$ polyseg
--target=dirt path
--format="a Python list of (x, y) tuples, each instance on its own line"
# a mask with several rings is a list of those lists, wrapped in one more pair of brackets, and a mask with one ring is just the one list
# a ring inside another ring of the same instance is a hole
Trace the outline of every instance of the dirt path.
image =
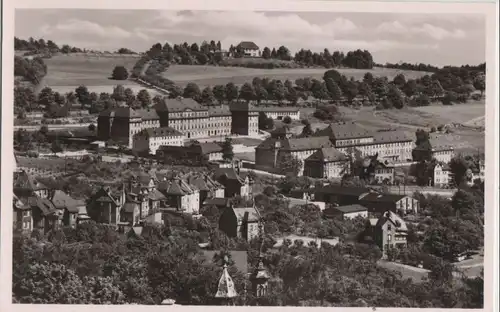
[(473, 127), (484, 126), (485, 124), (485, 116), (479, 116), (463, 123), (463, 125)]

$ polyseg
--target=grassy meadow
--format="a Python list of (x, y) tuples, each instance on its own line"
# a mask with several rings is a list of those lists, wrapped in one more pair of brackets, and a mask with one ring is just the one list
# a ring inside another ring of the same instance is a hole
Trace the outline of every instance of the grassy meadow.
[[(201, 87), (210, 86), (232, 82), (237, 85), (241, 85), (247, 82), (251, 82), (254, 77), (295, 81), (295, 79), (309, 77), (321, 80), (327, 68), (286, 68), (264, 69), (237, 67), (209, 66), (175, 65), (171, 65), (168, 70), (163, 73), (163, 76), (173, 81), (180, 86), (184, 86), (190, 82), (195, 82)], [(342, 68), (337, 70), (348, 77), (353, 77), (357, 80), (361, 80), (366, 72), (370, 72), (375, 76), (387, 76), (390, 80), (396, 75), (402, 72), (401, 70), (380, 68), (375, 68), (371, 70)], [(408, 71), (404, 71), (406, 78), (415, 78), (423, 76), (427, 72)]]

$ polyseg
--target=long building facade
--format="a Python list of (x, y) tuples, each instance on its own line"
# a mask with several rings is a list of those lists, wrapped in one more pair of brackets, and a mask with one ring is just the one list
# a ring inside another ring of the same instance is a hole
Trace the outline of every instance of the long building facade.
[(388, 131), (370, 132), (352, 122), (350, 123), (332, 123), (327, 127), (315, 133), (315, 136), (328, 136), (337, 150), (353, 156), (357, 150), (363, 157), (377, 155), (379, 159), (388, 160), (392, 162), (403, 162), (412, 160), (412, 151), (415, 146), (414, 140), (403, 132), (397, 131)]
[(133, 148), (136, 135), (142, 135), (146, 129), (168, 128), (180, 132), (186, 141), (217, 136), (224, 137), (232, 134), (247, 135), (258, 135), (258, 112), (253, 106), (243, 103), (235, 103), (230, 106), (224, 105), (213, 107), (206, 107), (189, 98), (180, 98), (170, 99), (166, 98), (152, 108), (135, 110), (129, 107), (120, 107), (102, 112), (98, 118), (98, 139), (105, 141), (111, 141), (125, 145), (129, 148)]

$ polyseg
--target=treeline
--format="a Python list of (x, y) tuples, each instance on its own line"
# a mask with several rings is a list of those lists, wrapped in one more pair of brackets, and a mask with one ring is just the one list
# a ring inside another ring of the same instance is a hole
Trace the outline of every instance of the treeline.
[[(29, 51), (25, 55), (41, 54), (45, 54), (49, 57), (51, 53), (60, 53), (67, 54), (72, 53), (93, 52), (97, 51), (91, 51), (66, 44), (60, 45), (51, 40), (46, 40), (42, 38), (38, 39), (35, 39), (31, 37), (27, 40), (21, 39), (14, 36), (14, 49), (18, 51)], [(127, 48), (121, 48), (116, 51), (116, 53), (121, 54), (137, 54), (137, 53)]]
[(32, 52), (28, 54), (56, 53), (58, 52), (67, 54), (70, 53), (75, 53), (84, 52), (85, 50), (77, 47), (71, 46), (67, 44), (60, 46), (52, 40), (45, 41), (43, 38), (35, 39), (31, 37), (27, 40), (20, 39), (14, 36), (14, 50), (27, 51)]
[(439, 70), (439, 67), (434, 66), (429, 64), (425, 64), (421, 63), (417, 64), (413, 64), (404, 62), (405, 63), (399, 63), (395, 64), (387, 63), (384, 65), (378, 64), (378, 67), (383, 67), (393, 69), (410, 70), (415, 71), (436, 72)]
[[(261, 58), (267, 61), (260, 62), (236, 63), (235, 66), (239, 66), (261, 68), (270, 68), (292, 66), (319, 66), (328, 68), (341, 66), (351, 68), (370, 69), (374, 66), (373, 58), (370, 52), (366, 50), (360, 50), (350, 51), (345, 54), (339, 51), (331, 53), (326, 48), (323, 52), (318, 53), (303, 49), (298, 52), (293, 56), (288, 48), (284, 46), (276, 48), (263, 47), (261, 54)], [(189, 65), (216, 65), (233, 66), (233, 63), (225, 62), (226, 56), (234, 58), (242, 58), (244, 55), (242, 47), (230, 45), (228, 51), (222, 52), (220, 41), (216, 42), (213, 40), (209, 42), (205, 41), (198, 45), (197, 43), (189, 44), (186, 42), (182, 44), (175, 44), (172, 46), (168, 43), (163, 44), (159, 43), (153, 45), (147, 53), (153, 59), (157, 58), (164, 59), (170, 63)], [(266, 60), (277, 60), (285, 62), (269, 62)], [(287, 64), (285, 61), (294, 61)]]
[(95, 92), (90, 92), (87, 87), (83, 86), (77, 87), (74, 92), (69, 92), (64, 94), (54, 91), (49, 87), (42, 88), (37, 97), (32, 89), (23, 87), (15, 87), (14, 92), (14, 109), (16, 116), (20, 119), (24, 119), (29, 112), (38, 111), (44, 112), (45, 118), (57, 118), (68, 117), (72, 110), (80, 109), (87, 110), (92, 114), (97, 114), (105, 110), (115, 108), (123, 103), (135, 109), (148, 107), (162, 99), (158, 96), (152, 97), (146, 89), (142, 89), (136, 95), (131, 88), (126, 88), (121, 85), (119, 85), (114, 88), (112, 93), (102, 92), (98, 94)]
[(372, 69), (374, 65), (373, 58), (370, 52), (366, 50), (360, 50), (350, 51), (345, 54), (343, 52), (337, 51), (331, 53), (327, 48), (321, 53), (311, 52), (311, 50), (305, 50), (303, 49), (295, 54), (294, 61), (299, 64), (307, 66), (321, 66), (327, 68), (340, 67), (344, 67), (360, 69)]
[(37, 85), (41, 80), (47, 73), (47, 67), (42, 58), (37, 57), (31, 60), (22, 57), (16, 56), (14, 58), (14, 77), (21, 77), (25, 80)]

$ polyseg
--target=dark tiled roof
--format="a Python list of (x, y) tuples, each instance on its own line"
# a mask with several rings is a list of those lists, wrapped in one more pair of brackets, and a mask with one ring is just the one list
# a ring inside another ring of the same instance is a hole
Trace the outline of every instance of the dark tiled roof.
[(332, 123), (327, 127), (317, 132), (314, 136), (327, 136), (331, 138), (339, 139), (340, 140), (344, 139), (363, 138), (372, 137), (372, 134), (367, 130), (359, 126), (353, 122), (348, 122), (344, 123)]
[(153, 137), (174, 136), (182, 136), (182, 133), (170, 127), (161, 127), (159, 128), (152, 128), (144, 129), (141, 133), (140, 131), (139, 135), (146, 135), (149, 137)]
[(242, 177), (240, 177), (236, 171), (232, 168), (217, 168), (215, 172), (215, 179), (220, 180), (221, 178), (240, 183), (240, 184), (244, 184), (245, 183)]
[(148, 198), (154, 201), (165, 200), (166, 198), (161, 192), (155, 189), (152, 189), (148, 194)]
[(228, 105), (223, 105), (221, 106), (211, 106), (208, 108), (209, 116), (231, 116), (231, 112)]
[(407, 226), (405, 222), (400, 216), (395, 213), (391, 211), (386, 211), (383, 216), (379, 218), (376, 225), (378, 226), (382, 226), (384, 224), (388, 221), (389, 221), (396, 226), (397, 226), (399, 222), (399, 226), (396, 231), (407, 232), (408, 230)]
[(348, 156), (334, 147), (330, 147), (328, 148), (324, 148), (320, 149), (307, 158), (307, 160), (317, 160), (327, 162), (331, 162), (344, 161), (348, 160)]
[(65, 208), (70, 212), (74, 213), (78, 213), (79, 211), (79, 207), (85, 205), (85, 202), (82, 200), (77, 200), (73, 198), (64, 192), (60, 190), (55, 190), (51, 195), (50, 199), (56, 208), (61, 209)]
[(403, 198), (407, 197), (407, 195), (389, 194), (370, 193), (364, 196), (360, 199), (360, 201), (365, 202), (380, 202), (395, 203)]
[(243, 49), (258, 50), (259, 48), (254, 42), (248, 41), (243, 41), (239, 43), (237, 47), (239, 47)]
[(356, 196), (360, 196), (364, 194), (368, 193), (371, 191), (367, 188), (349, 187), (345, 187), (338, 185), (326, 185), (328, 186), (319, 187), (311, 190), (320, 193), (339, 195)]
[(164, 98), (164, 100), (154, 106), (155, 110), (161, 112), (165, 111), (172, 112), (180, 112), (184, 111), (188, 109), (195, 111), (208, 111), (208, 109), (198, 103), (194, 100), (190, 98), (176, 98), (174, 99)]
[(365, 207), (361, 205), (357, 204), (352, 204), (354, 205), (349, 205), (334, 207), (330, 208), (339, 211), (343, 213), (349, 213), (365, 211), (369, 210)]
[(154, 109), (144, 108), (146, 109), (139, 109), (135, 111), (140, 115), (143, 120), (159, 120), (159, 117), (157, 113)]
[(323, 148), (328, 147), (333, 147), (329, 137), (324, 136), (320, 137), (296, 138), (285, 140), (283, 145), (286, 150), (295, 151), (307, 150), (311, 150)]
[(26, 172), (22, 171), (20, 172), (16, 172), (14, 175), (14, 186), (13, 184), (14, 189), (21, 189), (31, 191), (45, 190), (47, 187), (41, 183), (39, 182)]
[(300, 110), (299, 107), (293, 106), (257, 106), (259, 107), (255, 107), (255, 110), (259, 112), (293, 112), (295, 113), (299, 111)]
[(407, 135), (405, 132), (401, 131), (382, 131), (378, 132), (373, 133), (373, 139), (374, 143), (387, 143), (404, 142), (413, 141), (413, 138)]
[(223, 151), (221, 150), (223, 150), (221, 145), (213, 142), (209, 142), (207, 143), (199, 143), (199, 145), (201, 149), (202, 154), (204, 155), (212, 153), (218, 153)]
[(107, 117), (128, 118), (140, 118), (141, 114), (137, 111), (133, 109), (130, 107), (116, 107), (118, 108), (108, 110), (101, 112), (99, 116)]
[(230, 104), (230, 109), (231, 111), (250, 112), (257, 112), (257, 108), (249, 103), (243, 102), (234, 102)]
[(203, 204), (203, 205), (208, 206), (227, 207), (229, 207), (231, 202), (231, 199), (229, 198), (210, 198), (206, 200), (205, 200)]
[(122, 209), (126, 212), (131, 213), (133, 213), (138, 204), (136, 203), (130, 202), (128, 202), (124, 204)]
[(181, 196), (189, 194), (193, 191), (188, 184), (180, 179), (175, 179), (172, 181), (163, 181), (159, 183), (158, 188), (161, 192), (167, 195)]

